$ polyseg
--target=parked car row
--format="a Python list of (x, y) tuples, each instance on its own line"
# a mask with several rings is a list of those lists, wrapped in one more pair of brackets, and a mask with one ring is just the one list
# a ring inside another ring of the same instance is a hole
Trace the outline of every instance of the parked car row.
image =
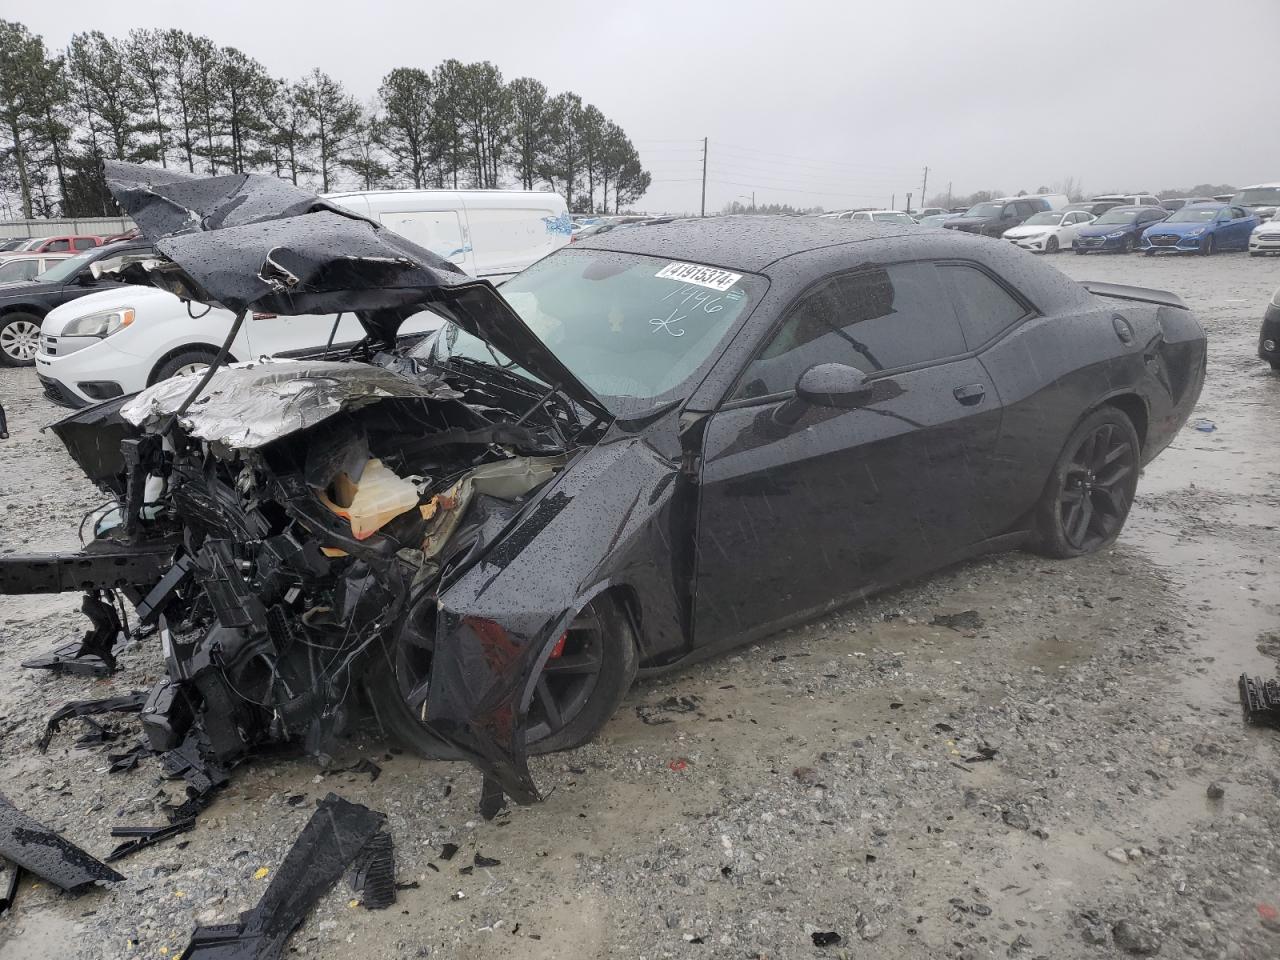
[(45, 237), (25, 237), (7, 238), (0, 242), (0, 261), (16, 256), (27, 254), (73, 253), (92, 249), (105, 243), (110, 238), (94, 235), (61, 235)]

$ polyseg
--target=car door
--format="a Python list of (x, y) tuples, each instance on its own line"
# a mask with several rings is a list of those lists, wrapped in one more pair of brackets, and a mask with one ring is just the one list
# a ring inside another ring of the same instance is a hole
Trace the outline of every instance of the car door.
[(475, 275), (475, 260), (467, 229), (457, 209), (441, 210), (384, 212), (379, 215), (380, 222), (386, 227), (454, 264), (469, 274)]
[(1232, 219), (1230, 226), (1231, 231), (1230, 246), (1241, 249), (1247, 249), (1249, 236), (1257, 222), (1249, 212), (1239, 207), (1230, 207)]
[[(791, 308), (705, 428), (698, 527), (696, 627), (699, 644), (723, 645), (770, 624), (818, 610), (873, 585), (887, 584), (942, 563), (986, 533), (985, 517), (971, 506), (998, 437), (1000, 414), (994, 387), (980, 362), (966, 352), (955, 314), (932, 263), (902, 263), (832, 276), (808, 291)], [(865, 372), (871, 392), (858, 410), (804, 405), (794, 397), (799, 375), (814, 365), (837, 362)]]

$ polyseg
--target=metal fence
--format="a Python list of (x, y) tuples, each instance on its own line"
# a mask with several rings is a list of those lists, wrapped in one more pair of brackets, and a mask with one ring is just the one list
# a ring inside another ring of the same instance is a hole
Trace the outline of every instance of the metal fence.
[(136, 224), (128, 217), (97, 217), (91, 218), (26, 219), (0, 220), (0, 237), (39, 237), (69, 235), (88, 235), (111, 236), (123, 233), (134, 228)]

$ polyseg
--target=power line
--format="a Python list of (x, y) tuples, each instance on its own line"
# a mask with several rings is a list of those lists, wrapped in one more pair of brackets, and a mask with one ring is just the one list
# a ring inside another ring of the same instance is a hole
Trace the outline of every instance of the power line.
[(780, 173), (766, 173), (738, 168), (715, 165), (711, 172), (740, 178), (757, 179), (763, 181), (782, 182), (800, 185), (848, 185), (852, 183), (859, 186), (878, 187), (893, 189), (901, 185), (902, 178), (815, 176), (798, 175), (790, 176)]
[[(839, 194), (829, 191), (810, 191), (787, 188), (769, 188), (787, 192), (827, 197), (833, 199), (868, 200), (880, 200), (883, 195), (867, 195)], [(748, 189), (759, 186), (758, 184), (714, 179), (709, 179), (708, 182), (730, 186), (743, 187)]]
[(846, 160), (831, 160), (808, 156), (793, 155), (762, 150), (725, 143), (717, 141), (717, 148), (765, 157), (778, 158), (806, 164), (832, 165), (847, 168), (860, 166), (869, 169), (875, 167), (892, 173), (896, 168), (875, 165), (860, 164)]

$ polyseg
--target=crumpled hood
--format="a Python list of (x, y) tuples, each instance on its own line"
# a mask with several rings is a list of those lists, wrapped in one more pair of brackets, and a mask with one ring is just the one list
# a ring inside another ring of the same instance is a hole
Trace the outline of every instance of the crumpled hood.
[(275, 177), (251, 174), (207, 177), (108, 160), (103, 167), (110, 191), (164, 260), (134, 267), (133, 280), (144, 272), (146, 281), (187, 299), (219, 304), (233, 311), (259, 311), (284, 315), (355, 313), (370, 334), (389, 342), (404, 319), (425, 303), (438, 303), (459, 326), (488, 342), (536, 376), (560, 388), (599, 416), (608, 416), (607, 409), (529, 329), (489, 282), (473, 278), (451, 263), (374, 222)]
[[(291, 433), (306, 429), (341, 412), (390, 397), (452, 399), (462, 396), (442, 381), (417, 383), (381, 367), (351, 362), (271, 360), (266, 359), (217, 369), (199, 399), (181, 416), (180, 425), (191, 436), (238, 450), (255, 449)], [(197, 374), (167, 379), (137, 394), (120, 409), (122, 419), (141, 428), (154, 427), (180, 408), (198, 378)]]

